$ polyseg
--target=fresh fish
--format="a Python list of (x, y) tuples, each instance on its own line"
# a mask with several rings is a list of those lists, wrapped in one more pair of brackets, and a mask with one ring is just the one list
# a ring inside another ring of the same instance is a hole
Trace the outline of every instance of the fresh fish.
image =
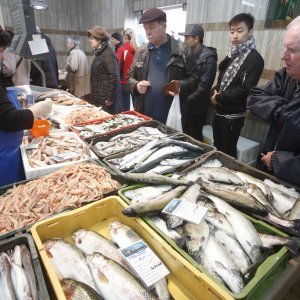
[[(178, 198), (183, 201), (188, 202), (190, 202), (196, 204), (197, 196), (198, 196), (200, 191), (200, 187), (199, 184), (196, 183), (191, 186), (179, 197)], [(168, 228), (173, 229), (177, 227), (182, 225), (184, 221), (182, 218), (169, 214), (166, 217), (166, 223)]]
[(167, 228), (166, 222), (162, 219), (156, 216), (152, 217), (150, 217), (151, 220), (159, 230), (160, 230), (166, 235), (173, 240), (181, 247), (183, 246), (184, 238), (183, 236), (176, 231), (172, 229)]
[(272, 181), (268, 179), (265, 179), (264, 182), (266, 184), (270, 187), (271, 191), (274, 188), (283, 192), (294, 198), (300, 198), (300, 193), (293, 188), (289, 188), (281, 184), (277, 184)]
[(203, 182), (198, 180), (199, 184), (200, 184), (202, 189), (209, 193), (213, 195), (221, 198), (225, 200), (233, 206), (243, 211), (264, 215), (268, 212), (266, 208), (261, 204), (242, 187), (225, 185), (223, 184), (207, 184)]
[(60, 280), (68, 278), (77, 280), (86, 284), (95, 289), (95, 285), (89, 269), (86, 263), (86, 257), (84, 253), (79, 249), (73, 245), (67, 242), (62, 239), (53, 239), (49, 240), (43, 244), (52, 263), (56, 271), (56, 273), (59, 279)]
[(162, 148), (161, 148), (152, 153), (148, 158), (144, 160), (133, 169), (132, 172), (138, 173), (142, 173), (147, 171), (152, 168), (163, 160), (171, 157), (178, 156), (184, 153), (188, 152), (189, 151), (179, 146), (167, 146)]
[(234, 293), (240, 293), (244, 285), (243, 279), (238, 267), (234, 263), (230, 257), (225, 251), (222, 246), (217, 243), (213, 235), (210, 235), (206, 246), (203, 250), (203, 255), (208, 262), (213, 268), (216, 273), (218, 274)]
[(285, 214), (289, 213), (289, 212), (297, 201), (299, 199), (297, 198), (292, 196), (278, 189), (274, 188), (272, 188), (273, 200), (272, 204), (280, 213)]
[(109, 240), (100, 234), (96, 232), (89, 230), (82, 229), (78, 229), (71, 235), (77, 247), (84, 252), (91, 255), (95, 252), (99, 252), (100, 253), (123, 266), (123, 267), (128, 268), (128, 265), (126, 261), (123, 257), (119, 252), (117, 247)]
[(259, 233), (260, 238), (262, 242), (262, 246), (265, 248), (272, 248), (275, 246), (286, 246), (293, 255), (293, 256), (297, 256), (298, 254), (298, 247), (297, 243), (294, 239), (290, 238), (283, 237), (279, 236), (271, 235)]
[(10, 256), (12, 261), (18, 265), (22, 267), (21, 252), (21, 250), (20, 245), (16, 245)]
[(15, 293), (17, 299), (23, 299), (30, 300), (32, 299), (32, 295), (31, 295), (29, 282), (24, 269), (20, 266), (13, 262), (11, 262), (11, 276), (14, 289)]
[(201, 251), (205, 248), (209, 238), (210, 234), (209, 226), (208, 225), (205, 220), (201, 220), (203, 221), (199, 224), (188, 223), (183, 226), (184, 230), (184, 232), (187, 238), (186, 245), (188, 252), (197, 262), (200, 262), (201, 255)]
[(16, 298), (15, 291), (14, 293), (14, 288), (11, 276), (11, 268), (9, 260), (9, 258), (6, 254), (2, 252), (0, 255), (0, 299), (11, 300), (15, 300)]
[(236, 239), (231, 236), (227, 235), (223, 230), (215, 229), (214, 235), (217, 242), (223, 246), (226, 251), (230, 256), (242, 274), (246, 274), (251, 264), (251, 260), (250, 259), (242, 247)]
[(160, 212), (170, 201), (181, 196), (182, 193), (186, 190), (186, 186), (179, 186), (174, 189), (150, 201), (146, 202), (140, 202), (135, 204), (131, 204), (126, 208), (124, 209), (122, 213), (127, 216), (137, 216), (143, 214), (156, 212)]
[(158, 165), (151, 169), (146, 172), (148, 175), (148, 173), (151, 174), (164, 174), (169, 173), (174, 170), (174, 166), (164, 165), (158, 164), (160, 165)]
[(31, 293), (32, 297), (32, 300), (34, 300), (38, 299), (37, 281), (36, 278), (33, 265), (32, 263), (32, 259), (31, 255), (29, 251), (25, 245), (21, 245), (20, 248), (20, 253), (22, 264), (26, 273), (29, 283)]
[(161, 195), (165, 192), (169, 191), (172, 187), (171, 185), (163, 185), (159, 186), (147, 186), (135, 189), (128, 190), (124, 192), (124, 195), (131, 200), (131, 203), (144, 202), (148, 201), (157, 197)]
[(64, 279), (61, 284), (62, 286), (63, 291), (67, 300), (99, 300), (103, 299), (96, 291), (89, 286), (81, 282), (71, 279)]
[(158, 296), (158, 300), (170, 300), (171, 298), (168, 288), (167, 280), (166, 277), (164, 277), (157, 282), (156, 282), (154, 286), (155, 288), (156, 295)]
[(180, 138), (184, 138), (184, 136), (177, 135), (176, 140), (174, 136), (172, 139), (168, 138), (163, 140), (162, 139), (161, 146), (176, 145), (184, 148), (190, 151), (201, 153), (204, 153), (204, 149), (201, 147), (197, 145), (187, 142), (179, 140)]
[(211, 160), (210, 160), (206, 162), (201, 165), (203, 167), (212, 167), (219, 168), (223, 166), (223, 165), (219, 160), (215, 159)]
[(300, 200), (297, 200), (291, 210), (288, 217), (289, 220), (293, 220), (300, 219)]
[(231, 225), (235, 234), (236, 238), (242, 246), (253, 263), (255, 263), (261, 257), (262, 253), (261, 248), (262, 248), (262, 244), (258, 234), (256, 230), (250, 221), (240, 212), (236, 209), (232, 207), (224, 201), (214, 196), (208, 196), (214, 203), (219, 212), (221, 212), (227, 219)]
[(193, 183), (192, 182), (184, 180), (177, 179), (157, 174), (133, 173), (129, 173), (125, 174), (112, 174), (112, 177), (114, 177), (124, 182), (146, 183), (148, 184), (159, 185), (171, 185), (175, 186), (184, 185), (190, 185)]
[(155, 299), (155, 297), (144, 288), (139, 282), (136, 278), (135, 278), (123, 268), (113, 261), (107, 259), (99, 253), (94, 253), (92, 256), (90, 255), (87, 256), (87, 262), (97, 286), (104, 298), (108, 300), (113, 299), (111, 300), (119, 299), (117, 300), (146, 299)]

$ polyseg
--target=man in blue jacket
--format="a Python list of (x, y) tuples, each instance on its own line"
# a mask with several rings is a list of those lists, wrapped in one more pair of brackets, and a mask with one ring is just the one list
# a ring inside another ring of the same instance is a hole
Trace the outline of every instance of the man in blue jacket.
[(300, 185), (300, 16), (299, 16), (291, 22), (287, 28), (284, 40), (284, 49), (281, 58), (284, 62), (284, 67), (275, 73), (275, 77), (262, 88), (253, 88), (250, 92), (248, 99), (247, 108), (253, 113), (271, 125), (271, 126), (262, 150), (262, 156), (259, 162), (259, 168), (272, 173), (277, 177), (293, 184)]

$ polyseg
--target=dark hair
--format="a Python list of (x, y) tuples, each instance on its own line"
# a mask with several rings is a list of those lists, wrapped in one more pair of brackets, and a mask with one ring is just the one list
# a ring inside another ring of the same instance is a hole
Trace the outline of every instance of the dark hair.
[(246, 13), (242, 13), (233, 17), (229, 22), (229, 27), (230, 27), (235, 24), (237, 24), (243, 22), (245, 23), (249, 30), (253, 29), (255, 19), (254, 18), (251, 14)]
[(10, 46), (11, 42), (11, 36), (7, 31), (3, 30), (1, 26), (0, 27), (0, 47), (6, 47)]

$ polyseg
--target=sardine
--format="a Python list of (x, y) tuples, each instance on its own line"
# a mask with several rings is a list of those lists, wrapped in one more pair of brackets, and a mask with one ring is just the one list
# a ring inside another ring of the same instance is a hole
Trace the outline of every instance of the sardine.
[(86, 257), (84, 253), (79, 249), (75, 246), (67, 242), (62, 239), (53, 239), (49, 240), (43, 244), (47, 252), (49, 258), (50, 258), (59, 280), (70, 278), (84, 283), (88, 285), (94, 289), (96, 289), (91, 273), (86, 263)]
[(150, 201), (146, 202), (140, 202), (135, 204), (131, 204), (121, 212), (127, 216), (136, 216), (148, 213), (159, 212), (172, 200), (181, 196), (182, 193), (186, 190), (186, 186), (179, 186), (174, 189)]
[(11, 276), (11, 268), (10, 264), (9, 259), (6, 253), (2, 252), (0, 255), (0, 283), (1, 281), (0, 288), (0, 299), (11, 300), (15, 300), (16, 298), (15, 291), (14, 293), (14, 288)]
[(87, 256), (87, 262), (93, 276), (95, 282), (98, 288), (105, 299), (109, 300), (113, 300), (117, 299), (121, 300), (142, 299), (155, 299), (155, 297), (142, 286), (137, 279), (132, 276), (132, 275), (119, 265), (113, 261), (107, 259), (99, 253), (94, 253), (92, 256), (90, 255)]
[(81, 282), (71, 279), (64, 279), (61, 284), (62, 286), (63, 291), (67, 300), (102, 300), (103, 298), (93, 289), (89, 286)]
[(117, 247), (109, 240), (97, 232), (89, 230), (82, 229), (78, 229), (71, 235), (74, 241), (76, 246), (81, 250), (87, 254), (91, 255), (95, 252), (98, 252), (102, 254), (112, 260), (115, 261), (126, 268), (128, 268), (128, 265), (126, 261), (123, 257), (119, 252)]

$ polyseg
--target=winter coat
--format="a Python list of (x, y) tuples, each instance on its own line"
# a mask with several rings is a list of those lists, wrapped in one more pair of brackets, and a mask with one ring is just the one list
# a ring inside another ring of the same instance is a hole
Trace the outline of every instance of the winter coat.
[[(293, 95), (296, 88), (296, 81), (289, 77), (284, 68), (276, 72), (274, 79), (269, 82), (262, 88), (253, 88), (250, 92), (248, 99), (247, 108), (253, 113), (263, 120), (271, 125), (270, 129), (263, 147), (262, 152), (265, 153), (275, 150), (271, 160), (271, 164), (274, 175), (281, 179), (300, 186), (300, 90), (297, 96)], [(262, 170), (267, 171), (265, 165), (261, 164), (260, 167)]]
[[(264, 67), (264, 61), (260, 54), (256, 50), (252, 50), (250, 54), (246, 58), (232, 81), (229, 85), (226, 90), (219, 94), (215, 98), (218, 104), (216, 107), (216, 112), (222, 114), (231, 114), (244, 113), (246, 110), (246, 101), (250, 88), (257, 85), (258, 82)], [(224, 60), (220, 63), (219, 68), (220, 74), (219, 72), (217, 86), (213, 88), (219, 91), (221, 82), (226, 70), (230, 65), (232, 59), (226, 56)]]
[(105, 101), (117, 102), (118, 96), (118, 87), (120, 83), (120, 79), (117, 58), (115, 53), (113, 49), (109, 46), (107, 42), (104, 42), (101, 47), (101, 48), (96, 51), (94, 60), (91, 66), (91, 72), (90, 76), (91, 84), (91, 103), (96, 106), (102, 106), (105, 110)]
[(69, 55), (66, 61), (66, 69), (68, 72), (66, 79), (69, 92), (79, 98), (90, 93), (90, 84), (89, 69), (88, 62), (87, 58), (85, 54), (79, 47), (76, 47), (71, 50)]
[[(187, 55), (187, 51), (183, 44), (177, 41), (172, 37), (168, 36), (171, 41), (171, 53), (167, 65), (165, 75), (165, 81), (161, 84), (163, 89), (163, 84), (168, 83), (173, 80), (180, 80), (180, 95), (181, 105), (184, 105), (184, 100), (188, 94), (192, 93), (196, 89), (197, 83), (197, 67), (193, 57)], [(135, 55), (134, 60), (127, 75), (127, 83), (129, 88), (135, 99), (134, 100), (135, 109), (143, 114), (144, 110), (144, 95), (140, 94), (137, 89), (137, 83), (143, 80), (147, 80), (147, 77), (149, 69), (149, 62), (150, 54), (148, 48), (148, 43), (139, 48)], [(166, 102), (167, 100), (170, 107), (173, 99), (172, 96), (166, 96)], [(183, 113), (185, 109), (181, 106), (182, 111)]]
[(217, 53), (216, 48), (208, 47), (202, 44), (193, 55), (196, 61), (198, 69), (198, 85), (196, 90), (191, 94), (187, 98), (187, 114), (201, 114), (206, 112), (208, 108), (210, 101), (210, 96), (211, 88), (213, 84), (215, 78), (217, 66)]
[(132, 64), (134, 57), (135, 53), (135, 49), (131, 46), (130, 42), (127, 42), (119, 48), (117, 52), (118, 60), (119, 64), (120, 76), (121, 80), (121, 84), (124, 85), (126, 84), (126, 80), (127, 74)]

